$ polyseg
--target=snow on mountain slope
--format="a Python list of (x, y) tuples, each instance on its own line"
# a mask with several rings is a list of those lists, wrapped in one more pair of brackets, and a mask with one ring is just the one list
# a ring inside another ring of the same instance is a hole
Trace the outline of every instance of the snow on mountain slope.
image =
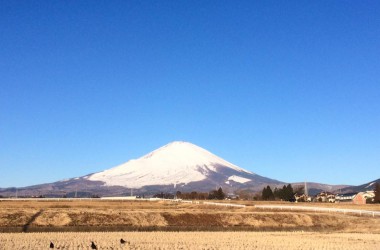
[[(254, 174), (228, 162), (206, 150), (193, 144), (186, 142), (172, 142), (136, 160), (131, 160), (125, 163), (115, 167), (89, 176), (87, 180), (98, 181), (103, 181), (108, 186), (113, 186), (117, 185), (132, 188), (139, 188), (144, 186), (161, 185), (169, 185), (186, 184), (192, 182), (205, 180), (209, 174), (218, 171), (218, 167), (222, 166), (241, 173), (250, 174)], [(243, 181), (248, 180), (244, 178), (236, 176), (235, 180)]]
[(375, 184), (375, 182), (373, 182), (371, 183), (364, 188), (368, 188)]
[(230, 180), (240, 183), (245, 183), (251, 181), (251, 179), (249, 179), (242, 177), (234, 175), (232, 176), (231, 176), (227, 179)]

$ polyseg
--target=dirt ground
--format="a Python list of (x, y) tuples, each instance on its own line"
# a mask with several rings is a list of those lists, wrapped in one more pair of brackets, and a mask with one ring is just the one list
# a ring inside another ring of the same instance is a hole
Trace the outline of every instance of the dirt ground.
[[(223, 207), (208, 205), (179, 203), (164, 201), (93, 201), (0, 201), (0, 232), (75, 231), (163, 231), (197, 231), (201, 230), (208, 231), (293, 231), (297, 230), (325, 232), (341, 232), (380, 233), (380, 217), (361, 216), (357, 215), (320, 212), (300, 211), (276, 211), (256, 209), (254, 203), (243, 202), (248, 206), (243, 208)], [(335, 204), (323, 204), (313, 203), (313, 205), (324, 206), (332, 206), (340, 208), (350, 208), (370, 210), (378, 210), (379, 206), (362, 206)]]

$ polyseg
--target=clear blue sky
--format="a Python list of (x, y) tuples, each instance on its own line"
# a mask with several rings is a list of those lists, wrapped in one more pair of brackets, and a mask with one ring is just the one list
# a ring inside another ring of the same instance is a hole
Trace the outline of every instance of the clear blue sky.
[(21, 186), (50, 182), (100, 171), (141, 156), (171, 141), (180, 140), (192, 142), (239, 166), (264, 176), (287, 182), (312, 181), (333, 184), (361, 184), (380, 177), (380, 3), (376, 1), (3, 1), (0, 5), (0, 187)]

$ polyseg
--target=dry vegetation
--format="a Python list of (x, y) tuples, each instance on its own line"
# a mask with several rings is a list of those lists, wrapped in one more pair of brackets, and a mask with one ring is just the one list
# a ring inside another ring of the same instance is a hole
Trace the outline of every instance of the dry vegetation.
[[(0, 249), (48, 249), (50, 242), (54, 243), (56, 249), (89, 249), (92, 241), (97, 245), (98, 249), (348, 249), (378, 249), (380, 242), (380, 218), (376, 217), (329, 213), (298, 211), (276, 211), (256, 209), (251, 202), (243, 202), (247, 207), (243, 208), (214, 206), (208, 205), (166, 202), (160, 201), (153, 202), (145, 201), (61, 201), (57, 202), (43, 201), (1, 201), (0, 206), (0, 232)], [(312, 205), (371, 210), (380, 210), (378, 206), (358, 206), (342, 204), (314, 204)], [(123, 246), (120, 242), (121, 238), (127, 241)], [(6, 232), (23, 232), (30, 233), (3, 233)], [(98, 231), (116, 231), (114, 232), (96, 232)], [(309, 205), (305, 203), (299, 205)]]
[[(0, 232), (8, 232), (59, 231), (154, 231), (160, 230), (171, 231), (226, 231), (292, 231), (297, 230), (326, 232), (363, 232), (380, 233), (380, 217), (361, 216), (349, 214), (344, 214), (302, 211), (276, 211), (255, 209), (252, 202), (244, 202), (249, 206), (242, 208), (221, 207), (192, 204), (166, 202), (160, 201), (156, 202), (142, 201), (61, 201), (57, 202), (43, 201), (2, 201), (0, 205)], [(355, 206), (356, 210), (361, 208), (370, 209), (366, 206)], [(345, 208), (350, 208), (355, 205), (345, 205)], [(371, 211), (380, 206), (371, 206)], [(342, 208), (343, 204), (334, 204)], [(332, 206), (332, 204), (324, 204), (324, 206)]]
[[(90, 249), (91, 240), (97, 245), (98, 249), (211, 249), (301, 249), (340, 249), (351, 250), (358, 249), (362, 250), (369, 249), (378, 249), (380, 242), (380, 235), (378, 234), (333, 233), (329, 234), (320, 233), (298, 232), (131, 232), (79, 233), (69, 233), (54, 233), (0, 234), (0, 249), (48, 249), (50, 242), (54, 243), (56, 249)], [(123, 245), (120, 244), (121, 237), (128, 242)]]
[(264, 204), (283, 205), (297, 205), (302, 206), (323, 207), (330, 208), (351, 209), (359, 209), (363, 210), (380, 211), (380, 204), (362, 204), (342, 203), (338, 203), (318, 202), (306, 202), (296, 203), (282, 202), (270, 201), (272, 202), (264, 201), (258, 201), (254, 203), (260, 206), (260, 204), (264, 205)]

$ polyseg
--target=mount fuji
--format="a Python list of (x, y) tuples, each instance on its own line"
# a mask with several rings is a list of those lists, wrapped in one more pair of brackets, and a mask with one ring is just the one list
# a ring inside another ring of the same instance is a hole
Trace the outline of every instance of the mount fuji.
[(113, 168), (88, 176), (88, 180), (104, 182), (108, 186), (124, 186), (130, 188), (140, 188), (144, 186), (163, 185), (184, 186), (194, 182), (211, 181), (217, 185), (222, 184), (221, 180), (225, 185), (233, 182), (242, 184), (255, 180), (259, 177), (251, 172), (243, 169), (221, 158), (202, 148), (187, 142), (172, 142), (136, 160), (132, 160)]
[[(106, 195), (124, 195), (129, 193), (132, 188), (135, 193), (150, 194), (157, 192), (194, 191), (209, 191), (217, 187), (221, 187), (225, 190), (232, 192), (241, 189), (248, 189), (254, 191), (258, 191), (267, 185), (279, 185), (284, 183), (282, 182), (264, 177), (239, 167), (223, 159), (200, 147), (188, 142), (183, 142), (177, 141), (168, 144), (138, 159), (132, 160), (115, 167), (99, 172), (80, 177), (69, 179), (47, 184), (43, 184), (19, 189), (19, 194), (24, 189), (28, 195), (42, 194), (46, 196), (54, 196), (72, 193), (79, 193)], [(4, 193), (4, 188), (0, 193)]]

